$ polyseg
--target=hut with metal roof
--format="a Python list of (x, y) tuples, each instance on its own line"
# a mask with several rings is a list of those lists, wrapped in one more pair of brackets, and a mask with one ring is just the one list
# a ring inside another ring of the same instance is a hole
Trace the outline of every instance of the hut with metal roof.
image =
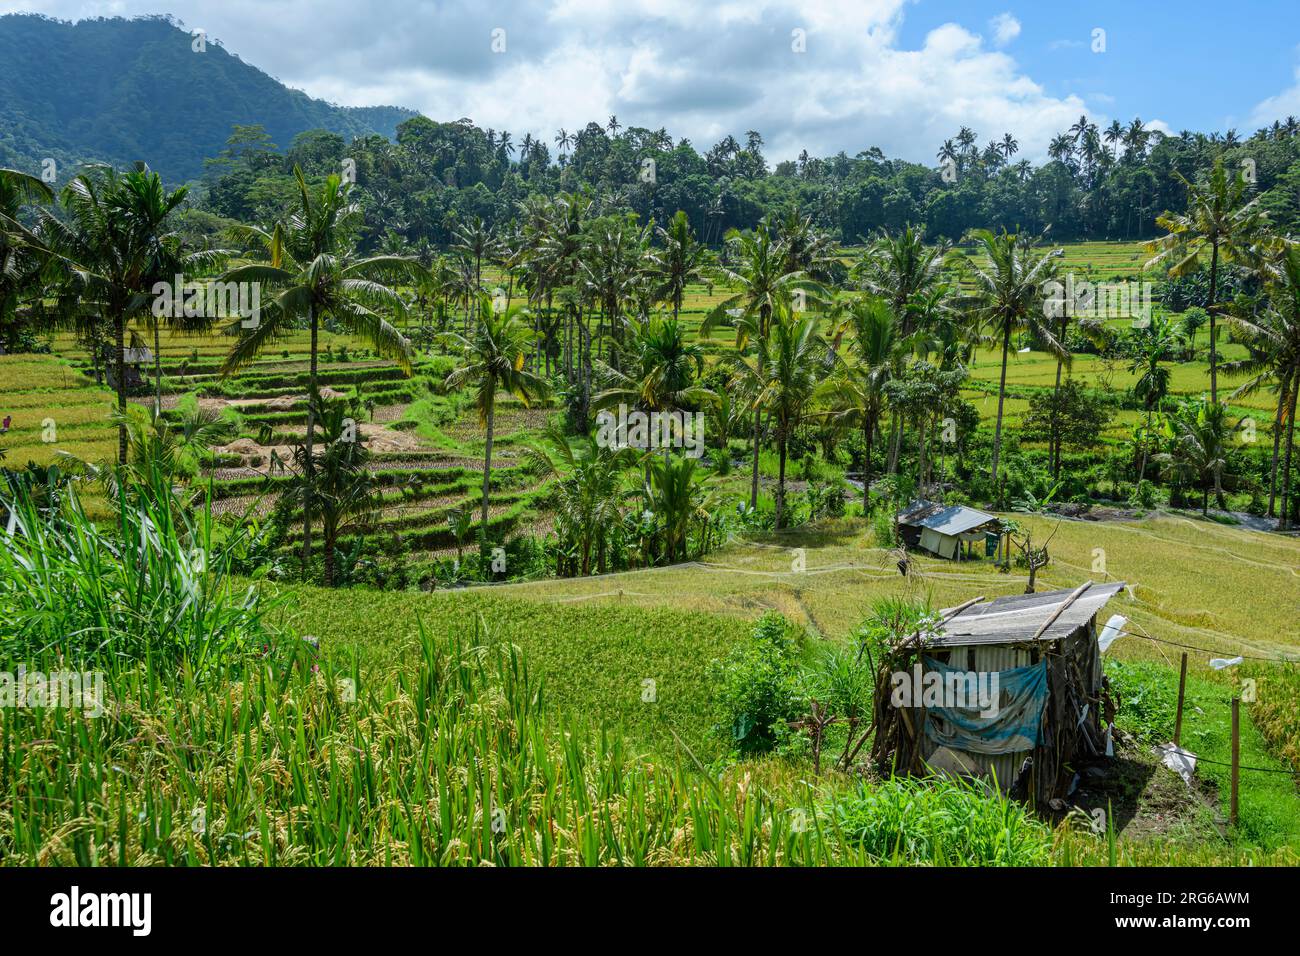
[[(1096, 617), (1108, 601), (1125, 586), (1120, 582), (1096, 585), (1090, 582), (1075, 589), (1004, 597), (989, 601), (978, 598), (940, 613), (938, 623), (897, 643), (878, 666), (873, 757), (882, 772), (904, 774), (942, 773), (994, 782), (999, 789), (1042, 807), (1069, 793), (1077, 763), (1106, 754), (1115, 709), (1103, 674)], [(1112, 618), (1106, 625), (1122, 629), (1123, 619)]]
[(908, 548), (920, 548), (944, 558), (959, 558), (964, 554), (986, 556), (996, 548), (1003, 528), (1002, 523), (996, 516), (969, 507), (918, 500), (909, 505), (896, 519), (901, 540)]

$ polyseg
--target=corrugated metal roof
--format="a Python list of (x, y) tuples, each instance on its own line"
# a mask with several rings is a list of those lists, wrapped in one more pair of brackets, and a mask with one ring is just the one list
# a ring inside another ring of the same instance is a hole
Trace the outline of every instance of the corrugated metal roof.
[[(1038, 630), (1075, 589), (1064, 589), (1050, 592), (1003, 597), (971, 606), (946, 623), (941, 633), (927, 636), (925, 644), (932, 647), (953, 647), (1011, 643), (1030, 640)], [(1078, 628), (1087, 624), (1112, 596), (1125, 587), (1123, 581), (1092, 586), (1082, 594), (1059, 616), (1038, 640), (1055, 641), (1069, 636)]]
[(948, 506), (926, 501), (918, 501), (910, 505), (898, 518), (900, 524), (915, 526), (930, 529), (942, 535), (955, 536), (971, 530), (987, 523), (1000, 521), (996, 516), (963, 506)]

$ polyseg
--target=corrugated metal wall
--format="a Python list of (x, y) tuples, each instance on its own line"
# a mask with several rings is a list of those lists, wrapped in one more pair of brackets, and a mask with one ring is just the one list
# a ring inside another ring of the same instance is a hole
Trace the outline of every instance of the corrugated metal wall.
[[(947, 662), (951, 666), (978, 672), (1002, 671), (1027, 666), (1032, 663), (1030, 651), (1003, 645), (987, 645), (952, 649)], [(1016, 775), (1025, 759), (1032, 751), (1027, 750), (1000, 755), (991, 755), (961, 752), (991, 776), (995, 775), (1000, 789), (1006, 791), (1014, 784)]]

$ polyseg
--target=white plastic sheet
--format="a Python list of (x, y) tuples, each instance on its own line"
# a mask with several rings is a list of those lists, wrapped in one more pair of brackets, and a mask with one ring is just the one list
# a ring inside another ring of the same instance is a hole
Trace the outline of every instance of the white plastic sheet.
[(1196, 755), (1170, 742), (1161, 746), (1157, 749), (1162, 755), (1162, 763), (1180, 775), (1184, 781), (1190, 786), (1192, 774), (1194, 773), (1197, 759)]
[(1216, 670), (1221, 670), (1228, 667), (1237, 665), (1242, 663), (1244, 659), (1241, 655), (1230, 659), (1220, 658), (1214, 658), (1209, 661), (1209, 665)]
[(1109, 618), (1103, 628), (1098, 640), (1099, 651), (1104, 654), (1112, 643), (1122, 634), (1127, 619), (1121, 615), (1116, 614)]

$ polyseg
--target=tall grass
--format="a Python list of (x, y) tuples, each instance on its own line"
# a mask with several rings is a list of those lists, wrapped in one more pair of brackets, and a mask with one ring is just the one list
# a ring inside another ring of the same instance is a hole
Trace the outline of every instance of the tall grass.
[(1052, 829), (1034, 819), (1022, 804), (959, 781), (895, 779), (875, 788), (862, 788), (853, 796), (839, 800), (833, 810), (839, 830), (851, 845), (863, 848), (875, 861), (894, 863), (937, 863), (945, 865), (1028, 866), (1048, 863), (1052, 842)]
[(0, 663), (43, 662), (55, 656), (84, 665), (148, 659), (174, 665), (183, 662), (195, 670), (231, 662), (271, 640), (260, 596), (254, 589), (237, 590), (226, 575), (232, 554), (242, 543), (241, 535), (217, 528), (207, 502), (192, 515), (179, 501), (168, 474), (155, 464), (113, 481), (114, 518), (103, 527), (87, 516), (75, 483), (36, 484), (27, 474), (11, 474), (0, 490)]

